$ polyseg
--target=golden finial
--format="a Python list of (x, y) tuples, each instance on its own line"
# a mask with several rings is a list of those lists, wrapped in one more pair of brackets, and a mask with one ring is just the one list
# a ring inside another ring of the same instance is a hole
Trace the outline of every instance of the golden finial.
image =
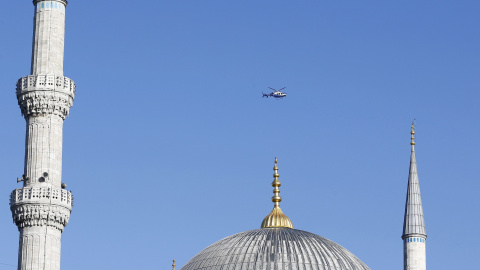
[(279, 177), (277, 163), (277, 159), (275, 156), (275, 162), (273, 170), (274, 170), (274, 175), (273, 173), (274, 180), (272, 183), (273, 188), (274, 186), (274, 192), (273, 190), (274, 195), (272, 198), (272, 202), (274, 202), (274, 206), (277, 207), (279, 207), (279, 203), (281, 202), (281, 198), (279, 195), (280, 191), (279, 188), (281, 185), (280, 181), (278, 179)]
[(175, 262), (176, 262), (175, 259), (173, 259), (172, 270), (175, 270), (176, 265)]
[(413, 148), (413, 147), (415, 144), (414, 138), (415, 132), (415, 119), (412, 123), (411, 128), (411, 143), (410, 143), (412, 146), (412, 150)]
[(277, 163), (277, 158), (275, 158), (275, 164), (273, 169), (275, 174), (273, 174), (274, 180), (272, 183), (274, 196), (272, 198), (272, 202), (274, 203), (274, 207), (270, 214), (265, 217), (261, 225), (261, 228), (271, 228), (278, 227), (293, 228), (293, 225), (291, 221), (282, 211), (279, 205), (281, 201), (281, 197), (279, 195), (280, 192), (279, 187), (282, 185), (278, 179), (279, 177)]

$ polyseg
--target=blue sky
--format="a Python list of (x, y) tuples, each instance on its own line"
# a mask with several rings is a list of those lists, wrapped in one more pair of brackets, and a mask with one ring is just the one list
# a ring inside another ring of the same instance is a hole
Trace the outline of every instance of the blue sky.
[[(69, 224), (62, 236), (62, 269), (169, 269), (173, 258), (179, 267), (208, 245), (234, 233), (258, 228), (271, 209), (273, 161), (278, 156), (283, 211), (292, 219), (294, 227), (326, 237), (349, 249), (372, 269), (401, 269), (403, 264), (402, 229), (410, 150), (410, 123), (417, 118), (416, 152), (427, 230), (427, 264), (429, 269), (473, 269), (477, 267), (479, 225), (478, 209), (480, 135), (479, 92), (479, 1), (271, 1), (263, 0), (224, 1), (196, 0), (148, 1), (71, 1), (67, 8), (64, 73), (77, 83), (76, 100), (64, 127), (63, 179), (75, 196), (75, 204)], [(0, 166), (3, 176), (0, 193), (4, 199), (0, 206), (0, 269), (16, 269), (18, 232), (12, 221), (8, 203), (9, 192), (20, 186), (15, 179), (23, 174), (25, 125), (16, 101), (15, 81), (30, 72), (33, 6), (30, 1), (5, 1), (0, 10), (1, 53), (0, 102), (2, 118)], [(262, 99), (260, 94), (269, 88), (286, 88), (287, 98), (282, 100)]]

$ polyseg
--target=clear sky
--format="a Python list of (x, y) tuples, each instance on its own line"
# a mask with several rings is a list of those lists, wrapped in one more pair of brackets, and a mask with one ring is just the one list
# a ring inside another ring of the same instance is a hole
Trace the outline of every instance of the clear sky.
[[(372, 269), (386, 270), (403, 269), (402, 229), (410, 150), (410, 123), (417, 118), (416, 151), (427, 232), (427, 268), (432, 269), (477, 269), (480, 233), (479, 201), (480, 121), (479, 105), (480, 69), (479, 2), (474, 0), (401, 1), (249, 0), (233, 1), (229, 0), (111, 1), (71, 0), (67, 8), (64, 72), (78, 84), (75, 101), (64, 126), (63, 180), (76, 197), (71, 219), (62, 236), (62, 269), (171, 269), (171, 259), (176, 259), (178, 268), (211, 243), (238, 232), (259, 228), (261, 221), (271, 210), (273, 160), (278, 157), (283, 212), (290, 217), (295, 228), (312, 232), (337, 242), (352, 252)], [(10, 191), (21, 186), (15, 180), (23, 174), (25, 127), (15, 96), (15, 81), (30, 72), (33, 6), (30, 0), (2, 1), (0, 12), (0, 105), (2, 118), (0, 164), (2, 175), (0, 214), (0, 270), (13, 270), (17, 264), (18, 232), (12, 221), (8, 203)], [(287, 98), (280, 100), (262, 98), (261, 93), (269, 88), (286, 88)]]

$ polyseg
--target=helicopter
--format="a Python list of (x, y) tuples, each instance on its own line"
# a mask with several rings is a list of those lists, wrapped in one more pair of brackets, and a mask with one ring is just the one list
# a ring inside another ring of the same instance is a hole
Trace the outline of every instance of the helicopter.
[(286, 88), (287, 87), (284, 87), (278, 90), (274, 89), (275, 88), (267, 87), (269, 88), (273, 90), (275, 90), (274, 91), (268, 94), (266, 94), (262, 92), (262, 98), (265, 97), (283, 98), (287, 96), (287, 94), (286, 93), (281, 91), (282, 90)]

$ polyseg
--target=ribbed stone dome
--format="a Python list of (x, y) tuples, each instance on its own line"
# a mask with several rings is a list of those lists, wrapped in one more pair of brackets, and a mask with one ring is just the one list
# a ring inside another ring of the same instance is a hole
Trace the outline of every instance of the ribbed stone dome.
[(334, 242), (317, 235), (304, 231), (287, 228), (262, 228), (236, 234), (216, 242), (203, 250), (189, 261), (181, 270), (296, 270), (370, 270), (367, 266), (350, 252)]

